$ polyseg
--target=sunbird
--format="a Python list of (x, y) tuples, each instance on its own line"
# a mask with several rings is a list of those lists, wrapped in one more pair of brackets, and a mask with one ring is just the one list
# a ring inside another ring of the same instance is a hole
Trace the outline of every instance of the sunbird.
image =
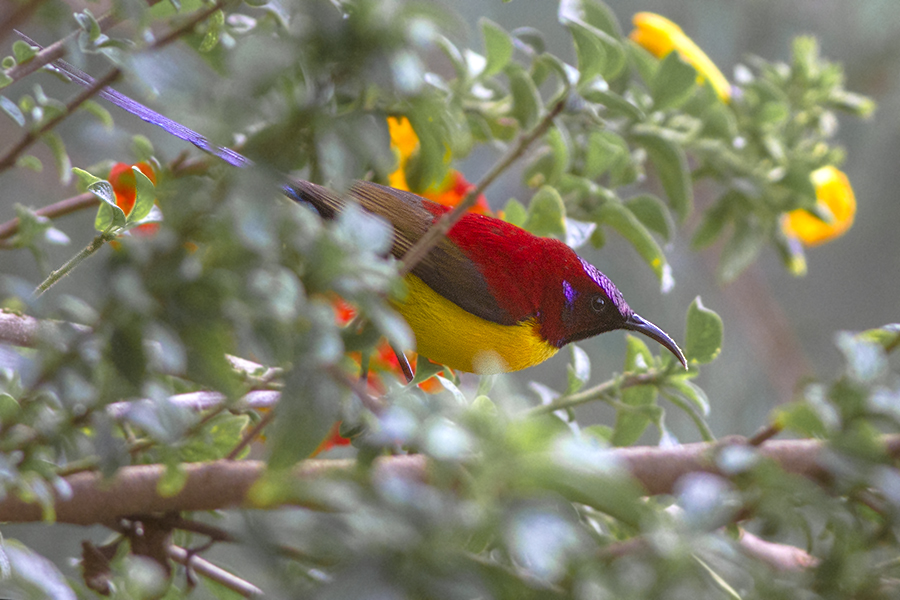
[[(393, 302), (416, 336), (417, 352), (433, 361), (459, 371), (485, 373), (516, 371), (541, 363), (567, 344), (619, 328), (639, 332), (664, 345), (687, 368), (684, 353), (667, 333), (632, 310), (611, 280), (558, 239), (539, 237), (500, 219), (467, 212), (405, 278), (408, 291), (404, 298)], [(312, 206), (323, 218), (331, 219), (351, 201), (391, 224), (394, 234), (391, 254), (399, 260), (449, 208), (412, 193), (364, 181), (355, 182), (344, 196), (314, 183), (291, 180), (281, 186), (286, 196)], [(99, 96), (234, 166), (245, 167), (252, 161), (230, 149), (219, 147), (194, 131), (107, 87)], [(54, 65), (82, 86), (91, 87), (96, 80), (63, 60), (56, 60)], [(407, 362), (398, 351), (401, 364)]]
[[(635, 330), (659, 342), (688, 367), (682, 351), (668, 334), (633, 311), (611, 280), (558, 239), (539, 237), (500, 219), (468, 212), (405, 278), (408, 291), (404, 299), (393, 301), (415, 335), (417, 352), (435, 362), (466, 372), (490, 373), (521, 370), (545, 361), (565, 345), (616, 329)], [(286, 195), (313, 206), (323, 218), (331, 219), (350, 202), (356, 201), (362, 208), (392, 224), (394, 234), (391, 254), (399, 260), (449, 208), (409, 192), (365, 181), (356, 181), (344, 196), (311, 182), (297, 181), (284, 186)]]

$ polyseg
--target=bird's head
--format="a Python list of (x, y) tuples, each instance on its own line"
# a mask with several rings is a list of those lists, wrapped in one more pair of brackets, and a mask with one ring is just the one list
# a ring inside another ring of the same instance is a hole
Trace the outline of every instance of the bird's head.
[(576, 255), (563, 272), (563, 277), (555, 290), (548, 290), (554, 297), (554, 301), (545, 301), (546, 314), (541, 315), (541, 330), (544, 338), (557, 347), (617, 329), (636, 331), (653, 339), (674, 354), (686, 368), (687, 363), (683, 353), (673, 339), (661, 329), (636, 313), (630, 308), (613, 282), (596, 268)]

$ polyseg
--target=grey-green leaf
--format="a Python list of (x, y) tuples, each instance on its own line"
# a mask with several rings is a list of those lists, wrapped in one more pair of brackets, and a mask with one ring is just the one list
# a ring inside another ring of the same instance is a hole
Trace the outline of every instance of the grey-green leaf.
[(479, 22), (481, 27), (485, 47), (486, 57), (486, 64), (481, 76), (488, 77), (494, 75), (502, 71), (512, 58), (514, 49), (513, 43), (511, 37), (505, 30), (495, 23), (483, 17)]
[(697, 72), (692, 66), (682, 60), (677, 52), (670, 52), (661, 62), (650, 84), (650, 89), (654, 102), (654, 107), (658, 110), (664, 110), (679, 107), (687, 101), (693, 93), (697, 78)]
[(611, 226), (632, 244), (644, 260), (652, 269), (661, 281), (665, 272), (666, 259), (659, 245), (644, 225), (626, 206), (616, 201), (607, 201), (597, 213), (597, 222)]
[(685, 355), (689, 362), (704, 364), (710, 362), (716, 358), (721, 350), (723, 335), (723, 322), (717, 313), (704, 307), (699, 295), (688, 309), (685, 339)]
[(634, 136), (636, 142), (645, 149), (657, 172), (662, 186), (673, 208), (682, 222), (691, 212), (693, 203), (692, 189), (690, 173), (686, 156), (681, 147), (657, 133), (639, 133)]
[(134, 206), (127, 217), (127, 224), (131, 225), (141, 221), (149, 214), (154, 205), (155, 197), (155, 190), (154, 185), (150, 179), (136, 166), (132, 166), (132, 170), (134, 174), (135, 178), (136, 193)]

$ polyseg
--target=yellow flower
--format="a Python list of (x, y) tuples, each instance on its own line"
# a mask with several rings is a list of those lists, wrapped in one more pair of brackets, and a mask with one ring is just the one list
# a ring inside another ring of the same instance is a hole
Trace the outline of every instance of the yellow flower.
[(408, 160), (419, 147), (419, 139), (408, 119), (404, 117), (387, 117), (392, 150), (394, 150), (398, 158), (398, 167), (388, 176), (388, 185), (397, 189), (409, 191), (408, 183), (406, 179), (405, 170)]
[(805, 246), (812, 246), (824, 243), (840, 236), (848, 230), (853, 223), (856, 210), (856, 203), (854, 193), (847, 177), (843, 172), (832, 166), (825, 166), (811, 173), (811, 179), (816, 191), (817, 205), (823, 212), (832, 214), (831, 222), (826, 222), (807, 211), (802, 209), (794, 210), (787, 214), (781, 223), (786, 236), (800, 240)]
[(678, 51), (682, 59), (693, 66), (699, 73), (698, 82), (707, 78), (722, 101), (727, 103), (730, 99), (730, 85), (728, 81), (706, 54), (686, 35), (680, 27), (671, 21), (655, 13), (641, 12), (632, 17), (635, 28), (628, 37), (658, 58), (663, 58), (674, 50)]

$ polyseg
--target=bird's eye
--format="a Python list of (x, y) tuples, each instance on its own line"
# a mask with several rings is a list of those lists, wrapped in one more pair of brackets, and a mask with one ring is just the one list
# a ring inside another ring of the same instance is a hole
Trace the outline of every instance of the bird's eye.
[(598, 313), (602, 312), (605, 308), (606, 302), (605, 298), (600, 295), (596, 295), (591, 298), (591, 307), (594, 311)]

